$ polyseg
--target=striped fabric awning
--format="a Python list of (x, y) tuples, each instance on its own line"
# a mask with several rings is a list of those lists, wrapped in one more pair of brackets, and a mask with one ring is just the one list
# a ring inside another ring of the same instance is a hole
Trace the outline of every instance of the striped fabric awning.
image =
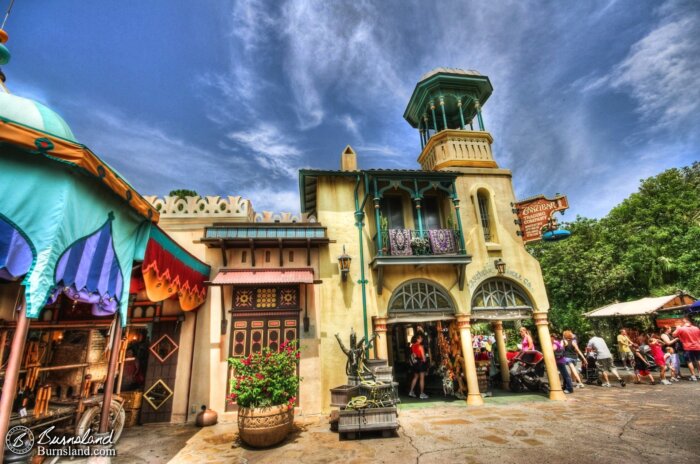
[(116, 257), (111, 234), (111, 224), (111, 217), (100, 229), (93, 234), (76, 242), (66, 250), (59, 260), (56, 268), (55, 279), (56, 286), (51, 298), (54, 302), (60, 293), (76, 301), (93, 304), (92, 313), (96, 316), (104, 316), (113, 314), (117, 311), (123, 288), (123, 278), (119, 263)]
[(33, 259), (32, 251), (27, 241), (11, 224), (0, 217), (0, 280), (14, 281), (25, 275), (30, 269)]
[(212, 285), (240, 285), (263, 284), (296, 284), (300, 283), (309, 284), (314, 284), (314, 272), (312, 268), (299, 268), (295, 269), (258, 269), (254, 270), (248, 269), (239, 269), (221, 270), (210, 284)]

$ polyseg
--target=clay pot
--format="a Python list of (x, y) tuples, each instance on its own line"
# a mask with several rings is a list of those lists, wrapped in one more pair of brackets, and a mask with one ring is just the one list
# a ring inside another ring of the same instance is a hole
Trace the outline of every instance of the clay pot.
[(294, 417), (294, 408), (287, 405), (279, 405), (265, 408), (251, 408), (239, 407), (238, 414), (238, 423), (239, 433), (241, 440), (252, 447), (261, 448), (272, 446), (283, 441), (292, 430)]
[(201, 427), (215, 425), (218, 420), (218, 414), (214, 411), (208, 408), (204, 405), (202, 405), (201, 410), (196, 416), (196, 420), (195, 421), (196, 425)]

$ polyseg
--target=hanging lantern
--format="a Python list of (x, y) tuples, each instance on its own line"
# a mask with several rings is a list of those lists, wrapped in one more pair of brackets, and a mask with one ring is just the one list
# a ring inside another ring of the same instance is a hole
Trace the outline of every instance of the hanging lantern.
[(338, 264), (342, 280), (344, 282), (346, 281), (350, 270), (350, 266), (352, 258), (345, 251), (345, 246), (343, 246), (343, 252), (338, 258)]
[(497, 271), (498, 275), (502, 275), (505, 273), (506, 267), (506, 263), (500, 258), (498, 258), (495, 262), (494, 260), (494, 265)]

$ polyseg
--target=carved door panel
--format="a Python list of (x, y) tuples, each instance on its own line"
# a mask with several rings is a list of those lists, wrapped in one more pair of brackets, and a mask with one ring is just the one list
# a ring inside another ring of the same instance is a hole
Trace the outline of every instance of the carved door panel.
[(169, 422), (171, 418), (176, 373), (179, 350), (179, 332), (177, 322), (173, 321), (154, 323), (149, 353), (141, 415), (141, 423), (162, 422)]

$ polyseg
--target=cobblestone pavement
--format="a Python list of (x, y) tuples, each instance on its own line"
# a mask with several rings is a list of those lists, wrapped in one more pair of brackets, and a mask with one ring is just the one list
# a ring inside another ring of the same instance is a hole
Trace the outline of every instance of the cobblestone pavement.
[(315, 463), (341, 462), (346, 463), (494, 463), (599, 463), (603, 462), (648, 463), (700, 463), (700, 383), (685, 381), (671, 386), (631, 385), (626, 388), (589, 386), (569, 396), (566, 402), (539, 401), (535, 393), (520, 398), (515, 395), (487, 398), (484, 407), (467, 407), (461, 402), (443, 402), (403, 405), (399, 415), (400, 429), (394, 438), (382, 438), (368, 435), (361, 440), (340, 440), (337, 434), (330, 431), (326, 417), (296, 417), (297, 431), (279, 446), (265, 450), (255, 450), (233, 445), (237, 436), (236, 423), (227, 422), (199, 430), (189, 426), (143, 426), (127, 430), (118, 447), (119, 457), (112, 462), (121, 463), (273, 463), (292, 462)]

